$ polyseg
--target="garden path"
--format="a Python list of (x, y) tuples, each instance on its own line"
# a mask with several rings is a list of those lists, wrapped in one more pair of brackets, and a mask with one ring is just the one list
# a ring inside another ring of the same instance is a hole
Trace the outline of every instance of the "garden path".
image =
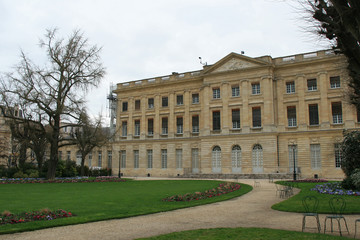
[[(250, 193), (234, 199), (222, 202), (166, 212), (123, 219), (96, 222), (41, 230), (14, 234), (0, 235), (0, 240), (28, 240), (37, 239), (37, 240), (62, 239), (67, 240), (72, 239), (80, 240), (99, 239), (103, 240), (112, 239), (119, 239), (123, 240), (154, 236), (173, 232), (206, 228), (233, 227), (254, 227), (301, 231), (302, 213), (291, 213), (276, 211), (271, 209), (272, 205), (282, 200), (276, 194), (276, 188), (274, 183), (269, 183), (268, 180), (259, 180), (260, 186), (255, 188)], [(346, 217), (350, 232), (350, 237), (353, 237), (355, 219), (360, 218), (360, 215), (350, 215)], [(238, 181), (254, 186), (254, 181), (242, 179)], [(323, 226), (325, 215), (320, 215), (320, 221)], [(307, 232), (315, 232), (315, 230), (307, 229)], [(310, 219), (306, 221), (310, 224)]]

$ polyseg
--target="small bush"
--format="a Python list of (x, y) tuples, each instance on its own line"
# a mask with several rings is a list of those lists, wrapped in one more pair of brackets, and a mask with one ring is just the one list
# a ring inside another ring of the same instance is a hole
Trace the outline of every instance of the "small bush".
[(356, 169), (350, 177), (351, 181), (353, 185), (356, 190), (360, 190), (360, 169)]
[(17, 172), (12, 176), (15, 178), (26, 178), (29, 176), (26, 174), (24, 174), (21, 170)]

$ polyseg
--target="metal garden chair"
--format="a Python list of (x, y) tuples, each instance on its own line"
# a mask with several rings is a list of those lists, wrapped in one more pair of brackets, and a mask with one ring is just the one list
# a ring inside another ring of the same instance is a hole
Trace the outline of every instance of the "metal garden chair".
[(355, 231), (354, 238), (356, 238), (357, 230), (357, 223), (360, 222), (360, 219), (356, 219), (355, 222)]
[(302, 228), (302, 230), (303, 232), (306, 226), (306, 217), (314, 217), (316, 221), (317, 225), (317, 229), (320, 234), (321, 230), (321, 227), (318, 214), (317, 211), (319, 203), (319, 200), (314, 196), (307, 196), (302, 199), (302, 204), (305, 210), (305, 213), (303, 213)]
[(344, 216), (342, 215), (346, 207), (346, 203), (344, 199), (341, 197), (334, 197), (329, 200), (329, 204), (332, 214), (333, 215), (330, 215), (326, 216), (324, 226), (324, 234), (326, 231), (326, 223), (329, 218), (331, 222), (331, 232), (333, 232), (333, 220), (336, 220), (338, 223), (338, 227), (340, 235), (341, 236), (342, 236), (341, 227), (341, 220), (343, 220), (345, 224), (347, 230), (349, 235), (349, 232), (346, 220)]

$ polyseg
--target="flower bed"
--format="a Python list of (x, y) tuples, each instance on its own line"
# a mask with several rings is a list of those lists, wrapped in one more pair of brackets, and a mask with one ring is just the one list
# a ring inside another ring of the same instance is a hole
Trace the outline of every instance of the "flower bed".
[(60, 209), (59, 209), (55, 211), (51, 211), (47, 209), (45, 209), (40, 211), (26, 212), (18, 214), (13, 214), (7, 211), (0, 215), (0, 225), (21, 223), (35, 221), (47, 221), (55, 219), (62, 218), (70, 217), (74, 216), (71, 212)]
[(186, 193), (188, 194), (182, 195), (177, 195), (171, 196), (163, 199), (161, 200), (171, 202), (180, 201), (187, 201), (200, 200), (209, 198), (222, 195), (228, 193), (241, 189), (241, 185), (236, 183), (222, 183), (224, 184), (219, 184), (219, 187), (208, 190), (204, 192)]
[(75, 178), (57, 178), (52, 180), (48, 180), (41, 178), (18, 178), (4, 179), (0, 179), (0, 184), (14, 184), (33, 183), (68, 183), (89, 182), (123, 182), (127, 180), (116, 177), (98, 177), (94, 178), (82, 177), (77, 177)]
[(341, 187), (341, 183), (339, 182), (330, 182), (332, 183), (327, 183), (319, 185), (316, 185), (313, 189), (312, 187), (311, 191), (316, 191), (322, 194), (339, 195), (358, 196), (360, 196), (360, 192), (350, 190), (346, 190)]

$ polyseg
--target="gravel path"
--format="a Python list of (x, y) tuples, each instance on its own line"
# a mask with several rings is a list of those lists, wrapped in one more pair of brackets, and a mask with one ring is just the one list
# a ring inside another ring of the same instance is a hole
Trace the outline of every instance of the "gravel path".
[[(4, 235), (0, 235), (0, 240), (22, 240), (35, 239), (39, 240), (60, 239), (72, 239), (76, 240), (87, 239), (99, 239), (103, 240), (112, 239), (119, 239), (123, 240), (154, 236), (173, 232), (196, 229), (207, 228), (230, 227), (255, 227), (301, 231), (302, 213), (289, 213), (276, 211), (271, 209), (272, 205), (282, 200), (276, 194), (276, 188), (274, 183), (269, 183), (268, 180), (260, 180), (260, 186), (254, 188), (254, 190), (243, 196), (230, 200), (222, 202), (161, 213), (116, 220), (103, 221), (41, 230), (36, 231)], [(350, 215), (346, 217), (351, 236), (344, 233), (345, 236), (353, 237), (354, 231), (354, 220), (360, 218), (360, 215)], [(254, 184), (253, 180), (245, 180), (241, 179), (240, 182), (252, 185)], [(323, 227), (325, 215), (320, 215), (320, 222)], [(315, 229), (306, 229), (307, 232), (316, 232)], [(308, 218), (307, 222), (310, 227), (312, 219)]]

